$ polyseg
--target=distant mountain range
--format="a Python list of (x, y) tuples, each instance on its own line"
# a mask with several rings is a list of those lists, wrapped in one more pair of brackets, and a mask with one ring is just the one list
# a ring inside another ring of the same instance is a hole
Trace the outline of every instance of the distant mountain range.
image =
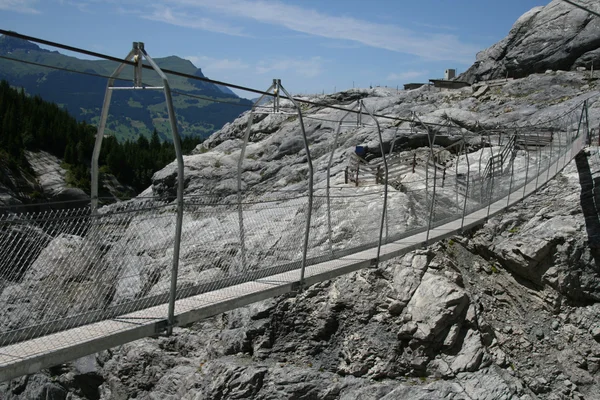
[[(94, 124), (98, 121), (108, 79), (37, 66), (0, 58), (0, 80), (5, 79), (14, 87), (22, 87), (28, 94), (39, 95), (45, 100), (57, 103), (78, 119)], [(203, 97), (207, 100), (174, 94), (173, 99), (182, 136), (206, 137), (252, 106), (252, 101), (240, 98), (227, 88), (209, 83), (175, 76), (168, 76), (171, 87), (179, 92)], [(162, 139), (171, 139), (163, 91), (138, 91), (114, 91), (112, 98), (107, 134), (115, 135), (119, 140), (135, 139), (141, 135), (150, 138), (152, 131), (155, 127)], [(6, 36), (0, 36), (0, 55), (30, 62), (107, 76), (113, 72), (117, 64), (111, 61), (97, 60), (84, 60), (43, 49), (31, 42)], [(160, 67), (204, 78), (201, 70), (195, 67), (190, 61), (174, 56), (154, 59)], [(143, 82), (150, 85), (160, 85), (160, 80), (153, 71), (144, 70)], [(120, 77), (132, 80), (133, 73), (132, 68), (126, 68)], [(128, 82), (116, 81), (117, 86), (127, 86)], [(235, 103), (231, 104), (217, 103), (210, 100)]]

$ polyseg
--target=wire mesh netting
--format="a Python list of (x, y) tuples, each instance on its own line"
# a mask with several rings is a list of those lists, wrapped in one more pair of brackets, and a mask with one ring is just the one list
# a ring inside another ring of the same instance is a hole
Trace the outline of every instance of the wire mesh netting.
[[(183, 203), (183, 217), (176, 297), (180, 299), (293, 270), (299, 281), (301, 268), (394, 241), (461, 218), (477, 210), (481, 210), (512, 193), (524, 193), (526, 184), (541, 185), (558, 171), (557, 160), (573, 158), (572, 144), (584, 132), (581, 106), (565, 114), (539, 125), (470, 132), (459, 126), (432, 127), (415, 119), (410, 127), (396, 128), (394, 135), (402, 134), (402, 129), (426, 142), (426, 146), (414, 149), (403, 147), (392, 138), (392, 146), (384, 146), (382, 133), (375, 120), (365, 115), (358, 123), (339, 127), (328, 141), (316, 141), (315, 136), (305, 135), (305, 163), (297, 165), (280, 190), (263, 190), (252, 182), (249, 167), (253, 161), (240, 152), (239, 186), (234, 195), (220, 196), (211, 194), (186, 196)], [(0, 299), (6, 307), (0, 315), (0, 347), (97, 321), (110, 321), (128, 313), (169, 302), (174, 252), (177, 205), (172, 199), (139, 198), (104, 207), (92, 215), (89, 207), (20, 214), (5, 212), (0, 215)], [(370, 139), (372, 151), (368, 157), (344, 139), (347, 132)], [(301, 118), (297, 118), (295, 129), (302, 130)], [(152, 315), (147, 318), (165, 319), (166, 315)]]

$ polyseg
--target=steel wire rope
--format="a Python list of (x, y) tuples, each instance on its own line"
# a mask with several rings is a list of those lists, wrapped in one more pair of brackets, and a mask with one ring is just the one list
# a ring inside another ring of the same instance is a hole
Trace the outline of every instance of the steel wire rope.
[[(0, 34), (17, 38), (65, 50), (115, 62), (129, 65), (136, 66), (136, 63), (108, 55), (51, 41), (17, 33), (17, 32), (0, 29)], [(274, 95), (271, 93), (248, 87), (197, 76), (167, 69), (161, 69), (164, 73), (223, 86), (257, 94), (273, 97)], [(293, 98), (298, 102), (315, 106), (336, 109), (344, 111), (349, 111), (342, 107), (323, 104), (297, 98)], [(397, 120), (403, 119), (374, 114), (376, 117)], [(152, 69), (150, 65), (143, 64), (142, 67), (146, 69)], [(286, 96), (280, 96), (281, 98), (288, 99)]]
[[(103, 78), (109, 79), (110, 76), (97, 73), (82, 71), (74, 70), (69, 68), (63, 67), (54, 66), (20, 59), (0, 55), (0, 59), (32, 65), (41, 67), (51, 69), (84, 75)], [(131, 79), (119, 78), (114, 78), (115, 80), (131, 82)]]
[[(296, 196), (294, 197), (290, 197), (275, 199), (242, 202), (242, 204), (251, 205), (284, 201), (301, 199), (305, 196)], [(237, 202), (233, 203), (225, 202), (220, 203), (208, 202), (204, 202), (198, 203), (194, 202), (185, 204), (189, 206), (198, 205), (210, 205), (229, 206), (233, 204), (237, 204)], [(303, 193), (306, 191), (300, 189), (296, 190), (287, 190), (271, 191), (277, 193)], [(205, 195), (186, 195), (187, 200), (201, 197), (205, 197)], [(347, 187), (334, 187), (333, 189), (343, 190), (346, 189), (354, 189), (354, 186), (349, 186)], [(361, 185), (361, 188), (379, 187), (382, 185)], [(424, 178), (420, 180), (410, 181), (404, 183), (413, 183), (424, 182)], [(347, 197), (357, 197), (370, 195), (370, 193), (363, 194), (359, 194)], [(155, 199), (151, 197), (140, 198), (146, 200)], [(263, 193), (256, 193), (257, 196), (272, 192), (265, 192)], [(317, 197), (326, 197), (326, 195), (314, 195)], [(171, 206), (173, 204), (167, 204), (162, 206), (165, 207)], [(318, 188), (314, 190), (325, 190), (325, 188)], [(254, 193), (250, 192), (245, 195), (250, 195)], [(372, 193), (378, 193), (377, 191)], [(175, 198), (171, 198), (173, 201)], [(153, 209), (151, 207), (147, 209)]]
[[(21, 60), (8, 57), (0, 56), (0, 58), (7, 59), (16, 62), (20, 62), (48, 68), (60, 70), (68, 72), (82, 74), (92, 76), (100, 77), (109, 79), (110, 77), (105, 75), (80, 71), (75, 70), (67, 68), (51, 66), (46, 64), (37, 63), (24, 60)], [(213, 102), (230, 104), (244, 107), (248, 107), (238, 103), (222, 101), (201, 96), (186, 93), (177, 91), (172, 91), (179, 95), (200, 99), (209, 101)], [(339, 122), (332, 120), (328, 120), (320, 118), (312, 117), (307, 117), (328, 122)], [(116, 78), (117, 80), (130, 82), (130, 79), (120, 78)], [(353, 110), (349, 110), (349, 112), (353, 112)]]
[[(80, 215), (55, 215), (57, 216), (38, 217), (33, 221), (30, 219), (20, 219), (8, 221), (0, 221), (6, 223), (17, 223), (26, 222), (30, 223), (34, 222), (39, 224), (43, 223), (73, 221), (83, 218), (89, 218), (91, 215), (78, 216)], [(135, 208), (124, 210), (117, 210), (105, 215), (101, 214), (96, 218), (103, 220), (108, 219), (114, 215), (122, 215), (146, 213), (149, 211), (155, 211), (175, 206), (171, 204), (159, 204), (154, 206), (139, 208)], [(282, 199), (263, 200), (255, 201), (248, 201), (241, 203), (244, 205), (256, 205), (276, 203), (283, 203), (291, 201), (304, 199), (305, 196), (295, 196)], [(334, 194), (330, 197), (339, 199), (348, 198), (354, 198), (375, 197), (381, 195), (384, 191), (382, 190), (368, 193), (347, 195), (338, 195)], [(205, 206), (232, 206), (232, 204), (226, 203), (201, 202), (199, 203), (186, 203), (186, 207)], [(298, 207), (295, 205), (289, 205), (281, 204), (275, 207), (265, 207), (254, 211), (259, 211)], [(400, 193), (415, 193), (425, 190), (424, 189), (406, 189)], [(138, 221), (150, 220), (157, 217), (152, 215), (145, 218), (141, 217)], [(406, 183), (415, 183), (426, 182), (422, 179), (417, 181), (403, 182)], [(315, 198), (326, 198), (326, 195), (315, 194)], [(381, 185), (366, 185), (360, 187), (381, 187)], [(86, 206), (83, 210), (89, 209)]]
[[(112, 56), (41, 39), (25, 35), (20, 34), (16, 32), (0, 29), (0, 34), (18, 38), (87, 55), (133, 66), (137, 65), (134, 62), (125, 60)], [(265, 92), (251, 88), (229, 83), (214, 80), (167, 69), (163, 69), (163, 72), (173, 75), (229, 87), (236, 89), (273, 97), (273, 93)], [(2, 56), (0, 58), (39, 66), (54, 69), (87, 75), (95, 76), (109, 79), (110, 77), (105, 75), (74, 70), (62, 67), (58, 67)], [(293, 98), (293, 100), (302, 103), (324, 108), (328, 108), (357, 114), (360, 112), (339, 106), (335, 106), (330, 104), (324, 104), (298, 98)], [(247, 108), (248, 107), (237, 103), (223, 101), (177, 91), (172, 92), (189, 97), (193, 97), (209, 101), (234, 105)], [(405, 122), (414, 122), (412, 119), (388, 116), (374, 113), (373, 117)], [(446, 124), (442, 124), (427, 122), (420, 124), (445, 128)], [(118, 78), (114, 79), (130, 82), (132, 79)], [(550, 122), (561, 117), (559, 116), (544, 122)], [(152, 69), (152, 67), (144, 64), (143, 67), (147, 69)], [(513, 122), (514, 126), (519, 127), (517, 122)], [(587, 99), (600, 95), (594, 94)], [(283, 99), (292, 99), (281, 95)], [(528, 127), (525, 123), (521, 128)], [(572, 108), (574, 109), (580, 106), (580, 104)]]
[[(50, 69), (52, 69), (72, 73), (108, 79), (111, 79), (110, 76), (97, 73), (75, 70), (70, 68), (54, 66), (52, 65), (34, 62), (0, 55), (0, 59), (10, 60), (8, 61), (18, 62)], [(209, 97), (187, 93), (171, 89), (172, 93), (184, 96), (208, 101), (216, 103), (228, 104), (245, 108), (249, 108), (249, 105), (245, 105), (238, 102), (231, 102)], [(112, 78), (117, 81), (130, 82), (133, 80), (131, 79), (116, 77)], [(153, 86), (143, 82), (144, 86)]]
[[(47, 40), (25, 35), (12, 31), (0, 29), (0, 34), (49, 46), (54, 47), (73, 52), (87, 55), (92, 57), (104, 59), (127, 65), (136, 66), (135, 62), (108, 55)], [(256, 89), (231, 83), (224, 82), (167, 69), (161, 69), (164, 73), (186, 78), (228, 87), (257, 94), (273, 97), (274, 95), (271, 93)], [(318, 107), (329, 108), (344, 111), (351, 111), (348, 109), (340, 106), (336, 106), (329, 104), (320, 103), (300, 98), (292, 98), (285, 96), (279, 96), (282, 98), (296, 101), (300, 103), (312, 105)], [(411, 119), (397, 117), (393, 117), (374, 113), (373, 117), (405, 122), (412, 122)], [(429, 123), (427, 125), (444, 127), (445, 124)], [(150, 65), (142, 64), (142, 67), (146, 69), (153, 69)], [(358, 114), (357, 110), (353, 112)]]
[[(303, 101), (305, 100), (300, 100), (300, 101), (321, 107), (327, 108), (340, 109), (345, 111), (349, 111), (346, 109), (337, 107), (325, 104), (321, 104), (313, 102)], [(404, 120), (399, 118), (394, 118), (387, 116), (381, 116), (377, 115), (377, 117), (381, 117), (391, 119), (400, 120)], [(426, 123), (422, 125), (426, 125), (437, 126), (441, 124), (438, 124)], [(181, 93), (184, 95), (194, 97), (198, 97), (198, 96), (186, 94)], [(122, 62), (124, 60), (118, 59), (113, 60), (116, 61)], [(173, 71), (168, 71), (168, 72), (176, 74), (179, 74)], [(207, 80), (207, 81), (211, 81), (213, 83), (218, 82), (218, 81)], [(231, 103), (227, 102), (230, 104), (235, 104), (239, 105), (239, 103)], [(219, 84), (222, 84), (222, 82), (219, 82)], [(24, 38), (27, 39), (32, 39), (30, 38)], [(70, 50), (74, 50), (72, 49), (67, 49)], [(76, 72), (80, 72), (82, 71), (78, 71)], [(194, 77), (197, 78), (199, 77)], [(229, 86), (232, 87), (234, 86)]]
[[(41, 207), (56, 205), (60, 205), (81, 202), (84, 200), (66, 200), (64, 201), (59, 201), (39, 203), (25, 204), (10, 204), (0, 205), (0, 217), (3, 210), (8, 210), (16, 208)], [(101, 198), (104, 199), (112, 199), (110, 198)]]
[(587, 7), (577, 3), (571, 0), (562, 0), (565, 2), (573, 6), (583, 10), (597, 17), (600, 17), (600, 13), (597, 12), (592, 10)]

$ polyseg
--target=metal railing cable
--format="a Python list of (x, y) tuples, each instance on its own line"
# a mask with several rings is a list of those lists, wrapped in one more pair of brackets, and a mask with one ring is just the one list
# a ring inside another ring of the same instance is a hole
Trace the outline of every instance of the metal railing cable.
[[(120, 320), (129, 313), (163, 304), (174, 298), (180, 305), (195, 295), (245, 282), (251, 282), (280, 273), (293, 273), (301, 287), (304, 270), (317, 263), (333, 260), (367, 249), (379, 249), (384, 244), (434, 229), (448, 221), (459, 219), (464, 227), (467, 214), (486, 208), (489, 216), (491, 204), (509, 194), (530, 192), (532, 186), (538, 187), (558, 170), (550, 169), (556, 161), (572, 159), (582, 136), (588, 134), (590, 124), (586, 101), (581, 107), (554, 119), (554, 140), (546, 145), (517, 148), (509, 166), (486, 178), (485, 167), (494, 156), (503, 153), (515, 135), (529, 133), (529, 127), (498, 129), (482, 132), (485, 139), (478, 147), (466, 142), (467, 134), (462, 128), (445, 125), (444, 132), (463, 138), (463, 144), (457, 145), (444, 164), (447, 171), (443, 176), (436, 167), (443, 155), (437, 133), (432, 134), (426, 150), (430, 161), (401, 176), (402, 187), (389, 186), (389, 169), (383, 182), (366, 182), (357, 186), (344, 183), (344, 155), (351, 151), (338, 134), (321, 144), (316, 135), (303, 135), (305, 161), (296, 166), (290, 178), (296, 190), (257, 191), (252, 183), (253, 174), (241, 147), (237, 189), (221, 195), (207, 188), (205, 194), (186, 195), (183, 200), (182, 228), (179, 239), (176, 229), (177, 204), (174, 196), (136, 199), (99, 208), (97, 214), (92, 214), (89, 207), (24, 213), (8, 212), (0, 215), (0, 299), (6, 307), (0, 315), (0, 347), (99, 321)], [(174, 258), (178, 258), (177, 288), (173, 291), (170, 268)], [(311, 182), (312, 172), (307, 164), (311, 155), (315, 171), (324, 171), (315, 182)], [(381, 135), (371, 128), (371, 136), (378, 139), (380, 155), (385, 156)], [(302, 130), (297, 120), (288, 122), (291, 134)], [(181, 251), (178, 257), (173, 250), (174, 240), (181, 240)], [(148, 314), (147, 318), (166, 319), (166, 314)], [(459, 174), (466, 177), (465, 188), (458, 184)], [(456, 179), (455, 185), (444, 184), (449, 179)]]
[[(60, 43), (23, 34), (8, 30), (0, 29), (0, 34), (29, 41), (65, 50), (115, 62), (120, 64), (122, 63), (135, 67), (136, 63), (130, 60), (126, 60), (105, 54)], [(276, 97), (271, 93), (240, 85), (211, 79), (168, 69), (161, 70), (168, 75), (172, 75), (185, 78), (227, 87), (265, 96)], [(296, 97), (289, 96), (288, 93), (287, 97), (279, 96), (281, 98), (285, 98), (300, 103), (323, 108), (327, 108), (342, 111), (349, 111), (344, 107), (338, 106), (325, 102), (321, 103)], [(373, 113), (375, 117), (392, 121), (403, 122), (411, 122), (411, 119), (390, 116)], [(148, 69), (154, 69), (149, 64), (141, 64), (141, 68)], [(445, 124), (428, 123), (431, 126), (445, 127)]]
[[(54, 318), (50, 321), (57, 320), (62, 316), (56, 314), (56, 309), (52, 308), (47, 308), (49, 309), (44, 309), (44, 313)], [(138, 218), (138, 224), (152, 220), (154, 225), (156, 217), (152, 216), (153, 217)], [(54, 281), (55, 285), (62, 287), (66, 286), (68, 278), (62, 281)], [(279, 250), (283, 250), (285, 247), (289, 250), (292, 244), (295, 248), (295, 241), (290, 242), (288, 241), (286, 246), (282, 246)], [(121, 225), (125, 225), (133, 222), (129, 221), (118, 221), (114, 224), (118, 226)], [(130, 275), (122, 275), (120, 279), (123, 280), (131, 279), (135, 279), (135, 277)], [(76, 263), (75, 259), (71, 258), (74, 256), (70, 256), (71, 259), (65, 259), (64, 262)], [(132, 209), (129, 213), (122, 213), (116, 215), (133, 215), (134, 213)], [(58, 219), (56, 215), (48, 220), (55, 221), (60, 221), (60, 217)], [(164, 211), (164, 206), (160, 206), (160, 208), (155, 209)], [(141, 232), (142, 233), (147, 233), (151, 231), (151, 229), (146, 230)], [(105, 295), (105, 292), (100, 292), (97, 296)], [(80, 320), (84, 321), (86, 316), (82, 315)], [(90, 247), (82, 247), (82, 252)], [(93, 239), (89, 234), (87, 239)], [(98, 276), (92, 275), (92, 280)], [(71, 318), (77, 318), (77, 313)], [(165, 251), (167, 247), (163, 247), (162, 250)], [(26, 297), (22, 300), (26, 300), (29, 296), (24, 296)], [(61, 229), (60, 225), (55, 230)], [(191, 293), (191, 288), (186, 290)], [(111, 276), (111, 279), (115, 280), (114, 276)], [(145, 304), (153, 304), (151, 301)], [(44, 298), (51, 297), (49, 296), (44, 296)], [(72, 219), (73, 217), (69, 216), (68, 218)], [(217, 267), (222, 267), (221, 265), (217, 265)], [(98, 282), (96, 280), (95, 284), (96, 286)], [(140, 233), (139, 228), (137, 233)], [(78, 254), (79, 257), (82, 254)], [(73, 279), (70, 276), (69, 279)], [(155, 235), (156, 231), (153, 232)], [(143, 242), (148, 242), (147, 240)]]

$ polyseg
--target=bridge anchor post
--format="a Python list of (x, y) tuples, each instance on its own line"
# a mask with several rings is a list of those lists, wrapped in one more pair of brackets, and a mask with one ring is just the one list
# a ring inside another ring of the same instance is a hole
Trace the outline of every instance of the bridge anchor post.
[[(91, 169), (91, 210), (93, 215), (97, 215), (98, 201), (98, 177), (99, 173), (98, 162), (104, 133), (109, 112), (111, 98), (113, 90), (135, 90), (139, 89), (150, 90), (162, 90), (164, 93), (176, 157), (177, 165), (177, 202), (176, 221), (170, 290), (169, 297), (167, 334), (171, 334), (175, 321), (174, 315), (177, 286), (177, 281), (183, 214), (184, 174), (184, 166), (180, 139), (170, 86), (167, 76), (147, 53), (143, 42), (133, 42), (132, 49), (122, 62), (114, 71), (110, 77), (107, 84), (104, 101), (92, 156)], [(144, 58), (148, 63), (150, 68), (158, 74), (163, 83), (162, 87), (152, 87), (144, 85), (142, 80), (143, 62)], [(127, 65), (132, 65), (134, 69), (133, 87), (115, 87), (114, 82)]]

